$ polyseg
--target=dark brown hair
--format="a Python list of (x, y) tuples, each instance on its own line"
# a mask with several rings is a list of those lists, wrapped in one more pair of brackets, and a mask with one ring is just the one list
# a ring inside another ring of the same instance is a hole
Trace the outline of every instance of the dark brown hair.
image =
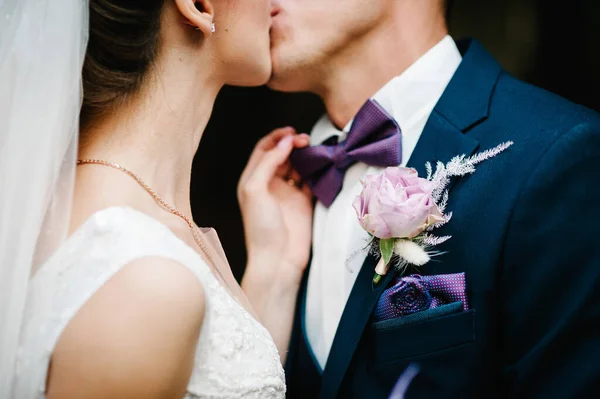
[(159, 50), (160, 23), (164, 0), (89, 0), (89, 40), (82, 72), (84, 96), (80, 116), (80, 123), (82, 127), (87, 125), (95, 118), (100, 116), (131, 94), (138, 90)]

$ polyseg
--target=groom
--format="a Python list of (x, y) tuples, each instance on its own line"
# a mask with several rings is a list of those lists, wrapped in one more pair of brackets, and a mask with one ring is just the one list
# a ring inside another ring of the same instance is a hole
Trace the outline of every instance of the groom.
[[(600, 118), (596, 113), (520, 81), (508, 74), (476, 40), (454, 41), (448, 36), (445, 17), (449, 3), (439, 0), (274, 0), (272, 36), (273, 75), (269, 87), (288, 92), (309, 91), (320, 95), (328, 111), (310, 133), (313, 150), (296, 153), (292, 162), (306, 174), (318, 199), (314, 219), (313, 255), (298, 303), (297, 316), (286, 368), (290, 398), (386, 398), (409, 364), (420, 370), (408, 388), (407, 398), (576, 398), (600, 397), (600, 167)], [(392, 270), (376, 285), (372, 284), (376, 259), (361, 252), (368, 236), (359, 225), (352, 204), (361, 189), (360, 179), (387, 166), (408, 165), (425, 177), (425, 162), (447, 162), (456, 155), (470, 155), (512, 140), (514, 145), (501, 154), (479, 165), (475, 173), (452, 181), (447, 209), (453, 213), (452, 221), (436, 231), (439, 236), (451, 235), (451, 239), (437, 248), (444, 253), (418, 270), (399, 274)], [(419, 282), (427, 289), (416, 296), (438, 297), (438, 305), (407, 315), (399, 311), (409, 299), (395, 296), (407, 281)], [(346, 140), (371, 143), (381, 139), (380, 126), (387, 126), (386, 145), (363, 151), (361, 156), (348, 155)], [(434, 286), (451, 286), (447, 282), (456, 280), (454, 297), (447, 287), (434, 293)]]

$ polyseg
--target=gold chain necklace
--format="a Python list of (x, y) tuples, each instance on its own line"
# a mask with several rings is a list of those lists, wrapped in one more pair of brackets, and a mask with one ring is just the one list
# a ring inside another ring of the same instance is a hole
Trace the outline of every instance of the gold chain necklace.
[(190, 218), (189, 218), (165, 201), (141, 179), (138, 175), (116, 163), (94, 159), (83, 159), (77, 161), (77, 165), (91, 164), (107, 166), (125, 173), (131, 177), (151, 195), (155, 201), (171, 213), (183, 219), (189, 227), (192, 233), (194, 240), (197, 244), (206, 258), (206, 260), (219, 275), (225, 284), (225, 281), (220, 271), (216, 267), (211, 256), (206, 246), (202, 240), (197, 230), (198, 230)]

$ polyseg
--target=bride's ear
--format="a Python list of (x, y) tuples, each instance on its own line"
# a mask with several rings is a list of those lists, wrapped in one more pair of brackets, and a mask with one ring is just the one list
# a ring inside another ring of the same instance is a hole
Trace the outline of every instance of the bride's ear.
[(214, 31), (214, 26), (213, 22), (214, 14), (214, 9), (210, 0), (175, 0), (176, 5), (186, 22), (185, 23), (203, 32), (204, 36), (211, 36)]

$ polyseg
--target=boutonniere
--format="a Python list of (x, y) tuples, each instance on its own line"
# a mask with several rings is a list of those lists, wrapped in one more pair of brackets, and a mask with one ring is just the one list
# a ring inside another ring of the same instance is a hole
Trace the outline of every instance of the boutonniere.
[(446, 164), (437, 161), (435, 173), (430, 163), (426, 164), (427, 178), (420, 177), (415, 169), (404, 167), (389, 167), (379, 174), (366, 176), (362, 182), (363, 188), (361, 193), (355, 200), (353, 206), (356, 211), (360, 225), (371, 235), (370, 251), (380, 256), (372, 283), (377, 284), (393, 264), (400, 271), (411, 265), (418, 267), (426, 264), (435, 256), (440, 254), (435, 247), (449, 240), (452, 236), (436, 236), (432, 232), (450, 221), (452, 213), (445, 213), (449, 196), (447, 188), (451, 178), (474, 174), (476, 165), (499, 154), (511, 146), (514, 142), (506, 142), (492, 149), (468, 157), (464, 155), (456, 156)]

